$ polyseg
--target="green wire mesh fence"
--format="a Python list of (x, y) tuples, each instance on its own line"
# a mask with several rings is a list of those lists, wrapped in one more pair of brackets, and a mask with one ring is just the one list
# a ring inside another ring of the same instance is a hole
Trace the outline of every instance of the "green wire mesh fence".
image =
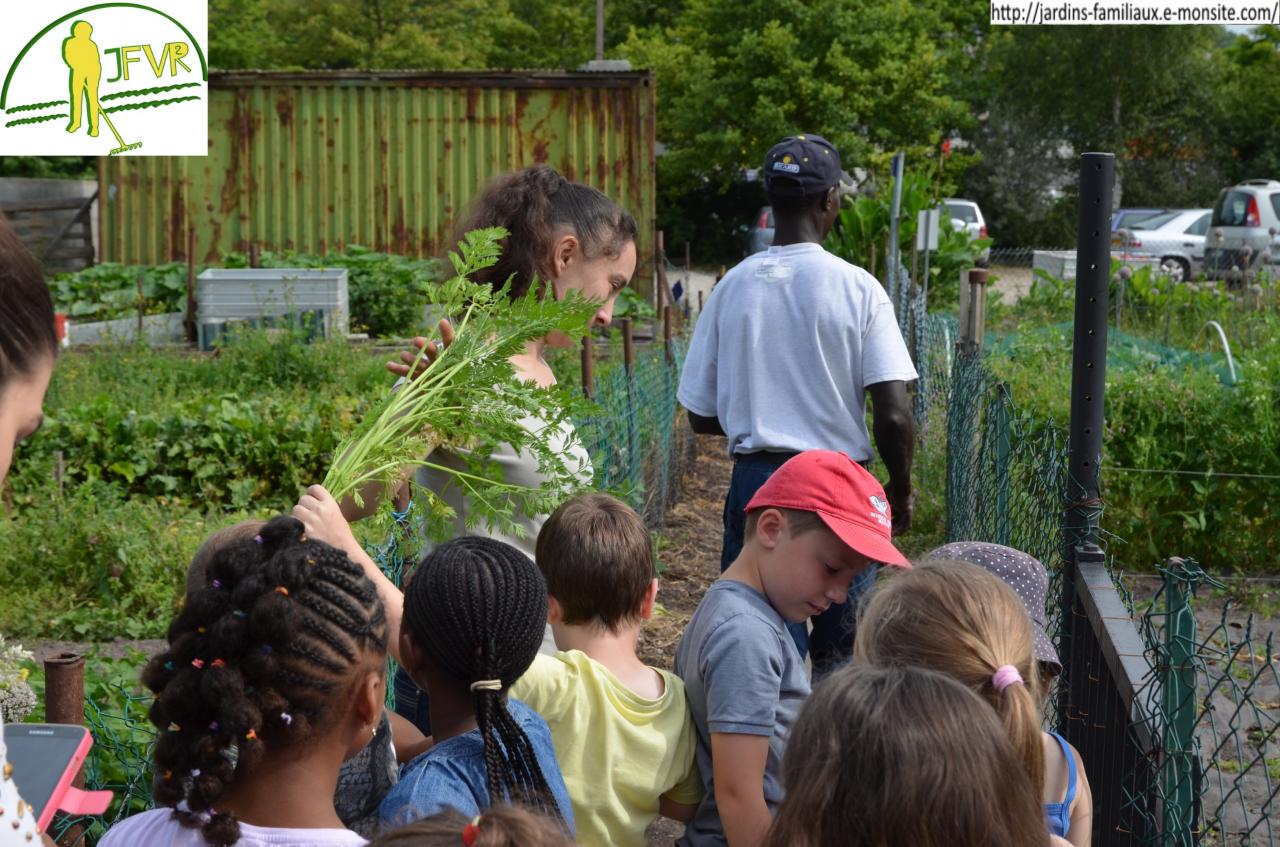
[[(675, 396), (688, 338), (678, 335), (669, 343), (639, 344), (630, 369), (620, 363), (595, 376), (593, 394), (599, 411), (575, 424), (595, 466), (596, 488), (619, 495), (637, 509), (652, 531), (658, 528), (678, 494), (679, 481), (694, 459), (695, 437), (677, 407)], [(57, 816), (50, 832), (61, 846), (94, 843), (113, 822), (152, 807), (152, 754), (157, 733), (146, 716), (152, 698), (121, 688), (110, 705), (86, 698), (84, 719), (95, 740), (84, 770), (86, 788), (113, 790), (115, 797), (107, 813), (101, 816)], [(394, 514), (394, 528), (384, 542), (367, 547), (370, 555), (398, 586), (422, 549), (422, 524), (411, 508)], [(394, 707), (394, 686), (388, 685), (388, 707)], [(388, 658), (388, 680), (395, 673), (395, 662)]]
[(651, 530), (657, 528), (677, 496), (679, 480), (694, 459), (695, 439), (685, 417), (677, 413), (676, 391), (688, 341), (680, 337), (671, 341), (670, 356), (662, 343), (641, 348), (630, 369), (618, 365), (596, 379), (593, 393), (600, 411), (577, 425), (595, 467), (597, 488), (617, 494), (640, 513)]
[(1152, 741), (1155, 753), (1149, 761), (1153, 772), (1147, 802), (1134, 804), (1134, 827), (1163, 834), (1163, 839), (1146, 841), (1153, 844), (1273, 845), (1280, 841), (1280, 678), (1276, 665), (1272, 633), (1259, 632), (1253, 613), (1243, 613), (1205, 588), (1223, 594), (1224, 585), (1206, 574), (1194, 560), (1172, 559), (1156, 569), (1161, 578), (1154, 597), (1141, 603), (1140, 628), (1151, 670), (1138, 689), (1141, 728)]
[[(1091, 783), (1095, 810), (1093, 843), (1111, 845), (1272, 845), (1280, 842), (1280, 682), (1271, 634), (1261, 633), (1253, 616), (1243, 617), (1214, 597), (1196, 596), (1213, 583), (1194, 562), (1174, 559), (1159, 569), (1160, 587), (1153, 598), (1135, 601), (1111, 573), (1106, 562), (1068, 562), (1063, 539), (1070, 536), (1066, 503), (1069, 446), (1065, 432), (1021, 408), (976, 350), (956, 343), (958, 332), (952, 319), (929, 314), (912, 329), (921, 379), (915, 407), (921, 442), (917, 473), (945, 474), (946, 540), (983, 540), (1022, 549), (1047, 563), (1051, 579), (1046, 616), (1065, 665), (1055, 692), (1047, 701), (1045, 725), (1060, 728), (1080, 750)], [(936, 477), (917, 480), (920, 488), (945, 484)], [(1137, 345), (1121, 336), (1122, 353)]]

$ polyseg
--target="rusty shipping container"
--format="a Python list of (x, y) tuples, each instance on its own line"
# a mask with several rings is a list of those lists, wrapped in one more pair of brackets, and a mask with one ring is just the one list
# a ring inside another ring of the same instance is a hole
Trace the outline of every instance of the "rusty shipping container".
[(189, 231), (194, 231), (196, 261), (216, 265), (226, 251), (259, 249), (323, 253), (356, 244), (407, 255), (434, 256), (444, 253), (456, 218), (492, 176), (534, 163), (549, 163), (568, 177), (599, 188), (634, 214), (640, 229), (638, 285), (647, 289), (653, 268), (655, 189), (655, 99), (652, 73), (471, 72), (211, 72), (208, 157), (120, 157), (99, 159), (101, 260), (152, 264), (186, 258)]

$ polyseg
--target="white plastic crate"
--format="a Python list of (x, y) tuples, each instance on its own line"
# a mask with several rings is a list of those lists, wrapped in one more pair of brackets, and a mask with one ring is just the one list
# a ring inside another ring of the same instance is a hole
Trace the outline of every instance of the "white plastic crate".
[(326, 337), (345, 338), (350, 332), (348, 282), (347, 269), (313, 269), (261, 268), (256, 269), (208, 269), (197, 277), (197, 324), (201, 326), (264, 318), (274, 318), (311, 312), (323, 313)]

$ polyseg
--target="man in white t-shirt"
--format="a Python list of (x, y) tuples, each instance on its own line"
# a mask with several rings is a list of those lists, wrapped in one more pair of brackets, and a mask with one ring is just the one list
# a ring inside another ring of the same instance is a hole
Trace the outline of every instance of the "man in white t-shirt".
[[(721, 570), (733, 561), (742, 547), (746, 504), (773, 471), (794, 454), (812, 449), (839, 450), (866, 466), (872, 458), (871, 439), (866, 426), (866, 394), (871, 395), (874, 438), (889, 479), (885, 487), (895, 536), (909, 530), (911, 518), (911, 469), (915, 429), (905, 383), (918, 378), (886, 292), (873, 276), (822, 249), (839, 211), (843, 172), (838, 151), (817, 135), (797, 135), (774, 145), (764, 160), (764, 180), (776, 223), (774, 245), (736, 265), (715, 287), (696, 325), (677, 393), (696, 433), (726, 435), (735, 467), (725, 503)], [(814, 617), (812, 635), (803, 623), (790, 626), (801, 656), (811, 651), (816, 677), (851, 655), (853, 601)], [(851, 601), (874, 580), (874, 566), (853, 582)]]

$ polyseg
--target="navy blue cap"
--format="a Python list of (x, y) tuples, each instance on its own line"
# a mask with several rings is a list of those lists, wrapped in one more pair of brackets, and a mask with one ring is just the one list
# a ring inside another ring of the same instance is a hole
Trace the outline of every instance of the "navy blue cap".
[(773, 147), (766, 155), (764, 165), (764, 182), (766, 191), (776, 196), (795, 197), (820, 194), (840, 182), (843, 176), (841, 160), (838, 152), (832, 144), (820, 136), (811, 134), (803, 134), (784, 139)]

